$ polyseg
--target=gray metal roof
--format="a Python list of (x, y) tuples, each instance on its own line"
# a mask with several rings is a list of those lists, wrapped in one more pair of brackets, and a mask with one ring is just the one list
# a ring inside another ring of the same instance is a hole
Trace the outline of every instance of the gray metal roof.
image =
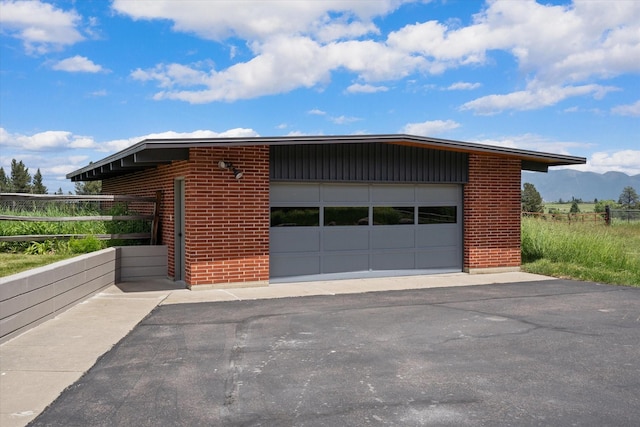
[(270, 145), (366, 143), (406, 144), (441, 150), (494, 155), (504, 157), (516, 158), (522, 160), (522, 170), (528, 170), (546, 172), (549, 166), (585, 164), (586, 158), (495, 146), (451, 140), (401, 134), (384, 134), (380, 135), (309, 136), (253, 137), (227, 138), (149, 139), (140, 142), (117, 153), (68, 174), (67, 178), (73, 181), (84, 181), (101, 180), (123, 175), (179, 160), (189, 160), (189, 148), (200, 147), (220, 147)]

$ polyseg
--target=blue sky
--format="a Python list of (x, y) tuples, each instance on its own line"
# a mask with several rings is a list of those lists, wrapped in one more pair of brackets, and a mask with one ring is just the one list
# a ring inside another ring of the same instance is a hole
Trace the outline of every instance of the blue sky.
[(50, 192), (74, 190), (64, 175), (148, 137), (197, 137), (405, 133), (587, 157), (588, 161), (580, 170), (599, 172), (620, 171), (631, 175), (640, 174), (640, 0), (527, 1), (409, 0), (221, 1), (194, 0), (150, 1), (0, 1), (0, 164), (9, 174), (11, 159), (22, 160), (33, 175), (39, 167)]

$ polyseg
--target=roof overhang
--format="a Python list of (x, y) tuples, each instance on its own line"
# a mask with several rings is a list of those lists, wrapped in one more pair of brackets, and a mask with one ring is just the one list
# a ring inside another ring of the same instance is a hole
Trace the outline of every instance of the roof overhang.
[(586, 158), (570, 156), (458, 141), (400, 134), (384, 135), (309, 136), (227, 138), (152, 139), (147, 139), (110, 156), (68, 174), (67, 178), (73, 181), (86, 181), (101, 180), (124, 175), (177, 161), (189, 160), (189, 148), (248, 146), (257, 146), (309, 144), (383, 143), (416, 146), (441, 150), (481, 154), (521, 159), (523, 170), (546, 172), (550, 166), (585, 164)]

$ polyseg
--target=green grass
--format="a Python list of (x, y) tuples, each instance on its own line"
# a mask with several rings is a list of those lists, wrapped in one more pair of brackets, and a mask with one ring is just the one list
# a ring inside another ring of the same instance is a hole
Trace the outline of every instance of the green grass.
[(612, 284), (640, 286), (640, 222), (623, 223), (619, 222), (609, 227), (593, 223), (568, 223), (522, 218), (522, 247), (523, 271), (552, 276)]
[(0, 253), (0, 277), (4, 277), (24, 271), (53, 263), (58, 261), (76, 256), (76, 254), (48, 254), (32, 255), (8, 253)]

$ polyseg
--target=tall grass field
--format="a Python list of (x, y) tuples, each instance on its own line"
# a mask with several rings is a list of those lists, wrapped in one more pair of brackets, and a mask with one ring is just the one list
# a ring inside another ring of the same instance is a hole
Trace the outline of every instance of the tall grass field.
[(615, 222), (610, 227), (599, 223), (572, 223), (547, 221), (530, 218), (522, 218), (522, 269), (528, 272), (545, 275), (604, 283), (635, 286), (640, 287), (640, 222)]

